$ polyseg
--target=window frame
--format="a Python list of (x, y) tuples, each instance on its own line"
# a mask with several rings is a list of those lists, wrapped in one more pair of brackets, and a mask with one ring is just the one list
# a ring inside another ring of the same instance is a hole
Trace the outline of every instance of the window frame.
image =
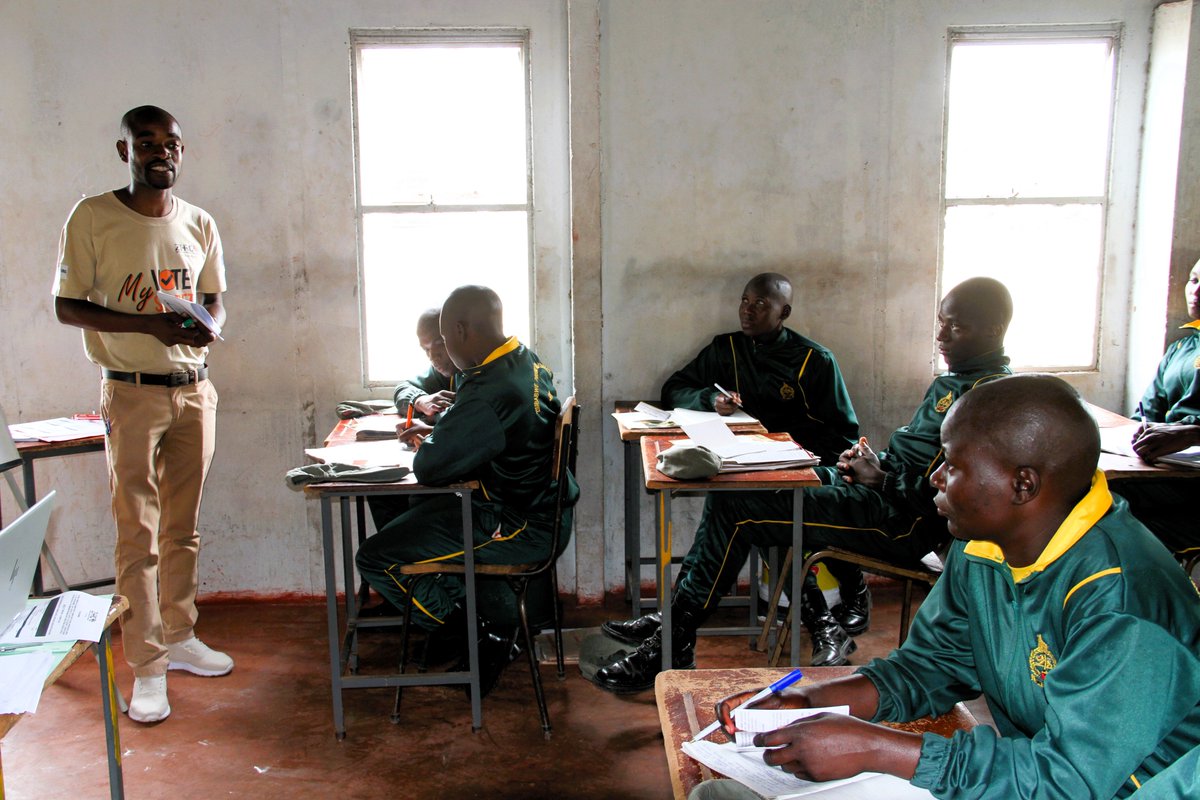
[[(366, 308), (367, 300), (364, 254), (364, 217), (369, 214), (456, 213), (508, 211), (523, 211), (526, 216), (526, 288), (528, 295), (528, 327), (531, 337), (536, 336), (535, 246), (534, 237), (533, 105), (530, 28), (517, 27), (442, 27), (404, 28), (353, 28), (349, 30), (350, 48), (352, 139), (360, 357), (360, 375), (365, 388), (391, 387), (407, 376), (372, 380), (369, 373), (369, 349)], [(526, 202), (518, 204), (491, 203), (487, 204), (419, 204), (363, 205), (360, 176), (359, 80), (361, 67), (360, 52), (365, 49), (399, 46), (431, 46), (429, 47), (496, 45), (519, 45), (522, 53), (525, 117), (525, 172)]]
[[(1068, 206), (1099, 205), (1100, 221), (1096, 295), (1093, 299), (1095, 320), (1090, 364), (1029, 367), (1014, 367), (1015, 372), (1028, 371), (1063, 374), (1074, 373), (1099, 373), (1101, 368), (1104, 301), (1109, 253), (1109, 215), (1113, 186), (1113, 167), (1118, 112), (1120, 65), (1125, 26), (1118, 22), (1073, 24), (956, 26), (948, 29), (943, 107), (941, 172), (940, 177), (937, 264), (937, 281), (940, 299), (951, 287), (944, 286), (945, 233), (948, 208), (963, 206), (1006, 206), (1035, 205)], [(1103, 195), (1059, 196), (981, 197), (948, 199), (946, 190), (949, 142), (951, 71), (955, 45), (974, 42), (1013, 43), (1032, 42), (1048, 44), (1105, 40), (1109, 44), (1111, 72), (1108, 122), (1106, 133)], [(936, 338), (932, 344), (935, 369), (939, 362)]]

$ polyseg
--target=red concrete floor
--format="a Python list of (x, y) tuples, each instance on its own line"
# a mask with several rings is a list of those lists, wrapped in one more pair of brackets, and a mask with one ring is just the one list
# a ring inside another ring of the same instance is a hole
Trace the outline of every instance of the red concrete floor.
[[(484, 729), (472, 735), (469, 704), (460, 688), (425, 687), (406, 690), (401, 724), (389, 722), (393, 692), (383, 689), (346, 691), (347, 738), (339, 743), (333, 736), (324, 605), (205, 605), (198, 630), (207, 643), (231, 653), (238, 665), (230, 676), (209, 679), (172, 671), (168, 682), (173, 715), (160, 724), (145, 726), (120, 718), (127, 798), (206, 800), (222, 797), (293, 800), (312, 798), (560, 798), (669, 798), (670, 786), (652, 691), (622, 698), (597, 689), (569, 664), (566, 681), (557, 681), (552, 665), (542, 669), (554, 732), (549, 742), (543, 738), (525, 661), (512, 664), (483, 704)], [(9, 800), (72, 800), (109, 796), (96, 663), (84, 657), (42, 699), (38, 712), (22, 721), (2, 742), (5, 789)], [(855, 665), (885, 654), (896, 645), (900, 584), (871, 579), (876, 608), (871, 631), (859, 637)], [(765, 655), (749, 650), (746, 637), (702, 637), (698, 649), (698, 667), (765, 666)], [(398, 647), (397, 633), (374, 629), (363, 634), (364, 669), (392, 670)], [(627, 606), (568, 608), (567, 626), (587, 627), (627, 613)], [(131, 693), (132, 677), (122, 662), (116, 667), (122, 692)], [(722, 613), (741, 620), (742, 608)]]

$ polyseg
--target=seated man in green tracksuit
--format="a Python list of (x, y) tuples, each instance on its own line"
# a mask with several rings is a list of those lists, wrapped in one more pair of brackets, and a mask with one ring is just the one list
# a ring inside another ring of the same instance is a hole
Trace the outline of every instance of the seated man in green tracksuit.
[[(551, 370), (517, 339), (504, 337), (500, 299), (490, 288), (467, 285), (455, 290), (443, 304), (440, 324), (447, 352), (461, 373), (455, 400), (426, 438), (415, 437), (414, 473), (419, 483), (436, 486), (474, 479), (482, 485), (471, 494), (476, 563), (508, 564), (532, 562), (547, 556), (551, 541), (557, 486), (552, 477), (554, 438), (560, 403)], [(452, 495), (436, 495), (414, 501), (411, 508), (365, 542), (355, 559), (360, 572), (374, 589), (399, 608), (413, 591), (413, 623), (429, 632), (443, 630), (450, 636), (462, 636), (466, 616), (459, 600), (465, 595), (461, 581), (451, 576), (413, 581), (395, 572), (401, 565), (435, 561), (462, 563), (462, 539), (459, 500)], [(567, 542), (573, 517), (567, 512), (560, 531), (560, 549)], [(573, 505), (579, 494), (573, 479), (568, 501)], [(489, 686), (503, 664), (492, 664), (493, 673), (483, 683)], [(498, 654), (483, 654), (485, 670)]]
[[(786, 432), (829, 466), (836, 464), (839, 455), (858, 439), (858, 420), (836, 358), (829, 349), (783, 325), (792, 313), (793, 289), (789, 279), (778, 273), (761, 273), (748, 280), (737, 307), (741, 331), (717, 335), (692, 361), (671, 375), (663, 385), (661, 402), (665, 409), (681, 408), (730, 414), (740, 406), (772, 432)], [(835, 571), (845, 603), (837, 608), (847, 629), (838, 628), (838, 620), (829, 617), (830, 629), (817, 634), (831, 640), (846, 640), (848, 633), (859, 634), (868, 628), (869, 592), (858, 567), (840, 562), (826, 565)], [(622, 641), (638, 643), (659, 624), (658, 613), (648, 615), (637, 629), (628, 632), (622, 624), (605, 626), (606, 633)], [(705, 524), (713, 495), (707, 495), (701, 526)], [(733, 394), (729, 398), (716, 389), (716, 384)]]
[[(1011, 296), (1002, 284), (990, 278), (971, 278), (951, 290), (942, 301), (938, 316), (937, 340), (949, 371), (934, 379), (909, 424), (897, 430), (878, 457), (867, 445), (857, 445), (844, 452), (836, 468), (816, 467), (824, 486), (804, 490), (804, 544), (813, 551), (831, 545), (900, 564), (915, 566), (923, 556), (943, 545), (948, 535), (944, 523), (938, 519), (927, 477), (941, 463), (941, 424), (952, 404), (972, 387), (1010, 373), (1002, 344), (1012, 312)], [(688, 555), (672, 603), (672, 663), (677, 669), (693, 666), (697, 628), (732, 587), (753, 546), (788, 546), (792, 540), (792, 492), (722, 492), (714, 494)], [(618, 692), (637, 691), (651, 687), (662, 662), (661, 629), (646, 625), (643, 620), (606, 624), (605, 628), (652, 629), (636, 651), (598, 670), (593, 680), (603, 688)], [(842, 665), (856, 646), (851, 638), (826, 636), (829, 630), (840, 631), (815, 583), (805, 583), (800, 616), (813, 638), (813, 664)]]
[[(1143, 422), (1133, 440), (1134, 451), (1147, 462), (1192, 446), (1200, 445), (1200, 261), (1192, 269), (1185, 287), (1185, 299), (1191, 321), (1182, 327), (1188, 333), (1168, 347), (1160, 363), (1155, 377), (1139, 404), (1133, 418)], [(1164, 542), (1171, 551), (1187, 559), (1200, 548), (1200, 536), (1187, 482), (1167, 480), (1114, 481), (1113, 490), (1127, 500), (1134, 515)]]
[[(762, 707), (824, 707), (848, 704), (851, 716), (821, 714), (755, 738), (767, 762), (808, 780), (830, 780), (868, 771), (891, 773), (941, 797), (1002, 798), (1123, 798), (1192, 751), (1165, 788), (1195, 785), (1195, 748), (1200, 742), (1200, 606), (1196, 588), (1167, 551), (1109, 490), (1098, 469), (1099, 433), (1085, 405), (1068, 383), (1048, 375), (1008, 377), (980, 387), (955, 403), (942, 429), (946, 460), (932, 476), (937, 506), (954, 538), (943, 574), (918, 612), (908, 639), (900, 648), (846, 678), (791, 689), (763, 701)], [(997, 726), (981, 725), (948, 739), (932, 733), (917, 734), (877, 724), (940, 714), (982, 692)], [(750, 696), (744, 692), (717, 704), (727, 731), (734, 728), (728, 712)], [(692, 798), (737, 797), (737, 791), (710, 795), (702, 784)]]
[[(431, 364), (425, 373), (399, 382), (394, 391), (393, 401), (402, 416), (407, 414), (411, 405), (414, 413), (411, 427), (399, 434), (402, 442), (417, 436), (425, 437), (444, 411), (455, 401), (455, 367), (446, 351), (439, 325), (440, 309), (433, 308), (425, 311), (418, 318), (416, 330), (419, 345)], [(409, 508), (409, 498), (403, 495), (368, 496), (367, 500), (376, 529), (381, 530), (389, 522)], [(365, 610), (367, 616), (391, 612), (390, 604), (384, 604)]]

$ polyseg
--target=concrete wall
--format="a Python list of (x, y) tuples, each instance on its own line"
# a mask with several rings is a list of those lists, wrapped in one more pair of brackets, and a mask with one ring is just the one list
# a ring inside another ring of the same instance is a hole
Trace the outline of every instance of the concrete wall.
[[(163, 105), (180, 117), (189, 146), (179, 194), (211, 211), (222, 228), (230, 268), (229, 337), (210, 358), (222, 397), (218, 451), (202, 512), (204, 592), (319, 593), (321, 561), (314, 505), (283, 488), (282, 475), (332, 424), (336, 401), (365, 395), (359, 374), (348, 32), (351, 27), (500, 25), (531, 28), (537, 187), (538, 350), (585, 404), (584, 491), (578, 534), (562, 584), (591, 599), (620, 584), (621, 456), (607, 413), (614, 398), (655, 396), (663, 378), (716, 332), (733, 329), (735, 301), (747, 276), (769, 268), (791, 274), (800, 292), (793, 323), (837, 352), (866, 432), (877, 441), (906, 419), (933, 372), (946, 31), (953, 25), (1119, 21), (1124, 25), (1106, 283), (1104, 372), (1076, 379), (1093, 399), (1118, 408), (1124, 401), (1125, 335), (1140, 121), (1153, 1), (1149, 0), (965, 0), (957, 2), (850, 0), (427, 0), (319, 2), (95, 3), (22, 0), (0, 9), (0, 180), (8, 190), (0, 202), (0, 403), (14, 422), (95, 407), (97, 383), (74, 331), (54, 323), (48, 294), (57, 233), (77, 197), (117, 187), (127, 179), (112, 149), (118, 115), (143, 101)], [(111, 538), (102, 457), (93, 454), (40, 467), (42, 486), (62, 488), (70, 500), (54, 525), (53, 542), (72, 578), (106, 572)], [(677, 526), (684, 547), (692, 534), (686, 513)]]

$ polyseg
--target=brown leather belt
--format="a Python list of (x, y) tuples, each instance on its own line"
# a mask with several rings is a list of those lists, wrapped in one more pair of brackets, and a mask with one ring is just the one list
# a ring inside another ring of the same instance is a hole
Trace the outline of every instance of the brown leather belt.
[(136, 384), (172, 387), (190, 385), (206, 379), (208, 374), (207, 366), (202, 366), (195, 369), (182, 370), (163, 375), (137, 372), (131, 373), (112, 370), (106, 368), (102, 369), (102, 378)]

